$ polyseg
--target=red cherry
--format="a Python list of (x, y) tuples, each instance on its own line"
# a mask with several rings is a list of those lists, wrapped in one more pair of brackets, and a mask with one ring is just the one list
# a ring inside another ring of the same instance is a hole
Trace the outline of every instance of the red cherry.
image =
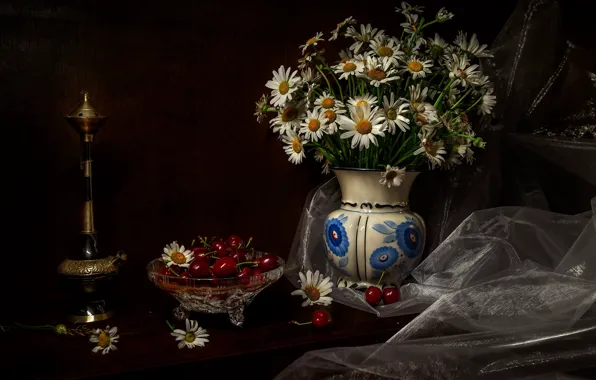
[(210, 262), (208, 258), (204, 257), (197, 257), (190, 263), (188, 271), (192, 277), (197, 278), (210, 277), (211, 275)]
[(231, 256), (237, 263), (241, 263), (249, 261), (248, 260), (245, 250), (241, 249), (234, 248), (232, 252)]
[(158, 268), (156, 272), (161, 275), (170, 276), (175, 276), (175, 274), (171, 273), (168, 267), (164, 265)]
[(169, 274), (174, 276), (177, 274), (179, 275), (185, 271), (185, 268), (177, 265), (172, 265), (169, 267), (170, 271), (175, 272), (175, 274)]
[(385, 288), (383, 291), (383, 300), (384, 304), (391, 304), (399, 301), (400, 299), (400, 290), (397, 288), (389, 287), (391, 288)]
[(324, 327), (332, 323), (332, 319), (331, 315), (326, 311), (324, 310), (315, 310), (312, 315), (312, 323), (315, 327), (320, 328)]
[(232, 235), (230, 236), (229, 236), (226, 242), (229, 246), (234, 247), (238, 247), (244, 243), (243, 239), (236, 235)]
[(229, 257), (222, 257), (217, 259), (212, 268), (213, 274), (219, 278), (235, 277), (237, 273), (236, 262), (233, 258)]
[(379, 288), (375, 286), (371, 286), (366, 290), (365, 295), (366, 300), (370, 305), (374, 306), (378, 304), (381, 300), (383, 293), (380, 288)]
[(211, 250), (216, 252), (216, 255), (221, 258), (222, 257), (228, 256), (228, 250), (229, 246), (224, 242), (221, 240), (217, 240), (211, 244)]
[(254, 270), (253, 268), (253, 276), (257, 277), (259, 281), (262, 281), (264, 278), (260, 269), (259, 268), (255, 268)]
[(209, 256), (206, 254), (212, 251), (209, 247), (196, 247), (198, 248), (193, 248), (192, 251), (194, 252), (194, 256), (197, 257), (204, 257)]
[(279, 266), (279, 258), (276, 256), (268, 254), (267, 254), (257, 259), (259, 270), (260, 268), (262, 272), (266, 272), (275, 269)]
[(241, 279), (241, 283), (246, 284), (248, 284), (250, 281), (250, 277), (253, 276), (253, 270), (249, 267), (244, 267), (239, 273), (237, 277)]

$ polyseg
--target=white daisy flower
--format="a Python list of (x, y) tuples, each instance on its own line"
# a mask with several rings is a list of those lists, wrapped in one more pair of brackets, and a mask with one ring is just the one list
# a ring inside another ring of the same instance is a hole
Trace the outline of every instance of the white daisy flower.
[(444, 141), (433, 141), (432, 138), (434, 136), (434, 132), (432, 133), (419, 133), (420, 143), (421, 147), (414, 152), (414, 155), (418, 155), (424, 153), (429, 162), (429, 166), (433, 169), (438, 166), (440, 166), (444, 163), (445, 159), (442, 155), (446, 155), (448, 153), (444, 148)]
[(292, 72), (290, 66), (286, 70), (283, 65), (276, 71), (272, 71), (274, 78), (266, 83), (266, 87), (272, 89), (272, 95), (271, 104), (275, 106), (283, 106), (288, 101), (292, 99), (292, 93), (298, 89), (298, 83), (301, 81), (297, 71)]
[(395, 100), (395, 94), (392, 92), (389, 100), (385, 95), (383, 99), (383, 108), (385, 119), (382, 129), (390, 132), (388, 133), (394, 134), (397, 126), (402, 132), (410, 129), (409, 125), (410, 119), (404, 116), (408, 113), (409, 104), (400, 99)]
[(339, 79), (344, 79), (348, 80), (350, 75), (356, 75), (362, 72), (365, 68), (364, 63), (353, 59), (347, 61), (338, 63), (337, 65), (333, 67), (336, 74), (340, 74)]
[(301, 163), (305, 156), (304, 148), (303, 144), (303, 140), (297, 133), (292, 130), (290, 130), (282, 139), (285, 144), (284, 150), (289, 157), (288, 160), (296, 165)]
[(408, 3), (402, 0), (401, 5), (401, 9), (396, 7), (396, 12), (399, 13), (406, 14), (410, 12), (421, 13), (423, 12), (424, 8), (423, 6), (413, 6)]
[(350, 25), (354, 25), (357, 23), (355, 19), (354, 20), (352, 16), (350, 16), (343, 21), (337, 24), (337, 25), (336, 29), (331, 32), (332, 35), (329, 39), (330, 42), (339, 38), (339, 36), (344, 34), (344, 30)]
[(476, 34), (473, 34), (469, 42), (467, 40), (467, 34), (461, 31), (460, 31), (457, 36), (454, 42), (460, 49), (470, 54), (479, 58), (488, 57), (493, 57), (493, 54), (488, 50), (486, 50), (487, 46), (486, 44), (480, 45), (478, 40)]
[(175, 337), (178, 342), (178, 348), (181, 349), (185, 347), (191, 349), (195, 347), (204, 347), (209, 341), (209, 335), (206, 330), (198, 326), (198, 321), (186, 319), (186, 331), (180, 329), (176, 329), (170, 334)]
[(356, 41), (348, 48), (357, 54), (361, 50), (363, 46), (368, 45), (370, 41), (376, 38), (379, 38), (384, 35), (384, 30), (379, 30), (376, 28), (372, 28), (371, 24), (365, 25), (361, 24), (359, 33), (354, 26), (350, 26), (345, 35), (351, 37)]
[(324, 116), (327, 120), (327, 124), (326, 131), (329, 134), (333, 134), (337, 132), (339, 127), (339, 123), (338, 116), (346, 113), (342, 102), (342, 107), (340, 108), (328, 109), (323, 111)]
[(313, 70), (309, 67), (301, 71), (301, 78), (303, 83), (315, 83), (319, 81), (321, 77), (319, 73)]
[(447, 99), (447, 103), (450, 107), (451, 106), (455, 105), (459, 99), (461, 92), (458, 88), (458, 87), (452, 85), (447, 91), (445, 97)]
[(386, 171), (381, 173), (382, 178), (379, 181), (380, 184), (389, 188), (396, 187), (400, 186), (402, 182), (405, 177), (406, 172), (406, 168), (391, 167), (390, 165), (386, 165)]
[(323, 34), (322, 32), (318, 32), (315, 36), (307, 40), (305, 44), (300, 46), (302, 50), (302, 54), (305, 54), (306, 50), (310, 47), (313, 46), (311, 47), (317, 46), (318, 42), (324, 41), (323, 37), (322, 39)]
[(382, 38), (370, 41), (371, 48), (379, 57), (386, 58), (390, 60), (393, 65), (398, 66), (398, 60), (403, 58), (405, 53), (400, 50), (400, 44), (393, 38)]
[(168, 267), (172, 265), (177, 265), (181, 267), (188, 267), (190, 262), (194, 259), (194, 253), (190, 250), (185, 249), (183, 245), (180, 246), (176, 240), (164, 247), (162, 257), (163, 261)]
[(298, 67), (299, 69), (303, 69), (307, 68), (310, 63), (311, 63), (313, 59), (316, 55), (316, 53), (307, 52), (302, 58), (298, 59), (298, 63), (299, 63)]
[(344, 62), (344, 63), (353, 58), (353, 54), (351, 50), (347, 49), (344, 49), (339, 52), (339, 56), (340, 56), (342, 62)]
[(418, 103), (420, 103), (424, 102), (428, 94), (428, 87), (422, 88), (420, 83), (418, 83), (418, 84), (410, 86), (410, 104), (411, 102), (413, 108), (415, 109), (418, 107)]
[(415, 33), (417, 31), (419, 15), (414, 13), (413, 14), (407, 13), (403, 13), (406, 17), (407, 21), (399, 25), (403, 27), (405, 32), (411, 34)]
[(362, 96), (357, 96), (348, 100), (348, 104), (353, 107), (359, 107), (363, 105), (368, 105), (369, 107), (373, 107), (377, 105), (378, 100), (376, 96), (370, 94), (366, 94)]
[(436, 20), (441, 23), (444, 22), (451, 20), (454, 16), (454, 14), (446, 10), (446, 8), (442, 7), (438, 12), (436, 16)]
[(434, 66), (432, 60), (428, 60), (424, 61), (415, 56), (411, 56), (406, 62), (405, 68), (403, 70), (404, 72), (407, 71), (411, 73), (414, 80), (420, 77), (424, 77), (431, 72), (430, 68)]
[(314, 305), (320, 305), (327, 306), (332, 303), (333, 299), (329, 294), (332, 292), (333, 284), (330, 277), (326, 277), (317, 270), (314, 274), (309, 270), (305, 274), (299, 272), (301, 287), (301, 289), (296, 290), (291, 293), (293, 295), (300, 295), (305, 300), (302, 304), (303, 307)]
[(317, 162), (323, 162), (322, 170), (322, 174), (330, 174), (330, 164), (328, 160), (326, 159), (321, 151), (317, 150), (314, 154), (314, 157)]
[(345, 139), (352, 138), (351, 147), (353, 150), (358, 145), (360, 150), (369, 148), (370, 143), (377, 145), (377, 141), (376, 136), (380, 136), (384, 137), (384, 133), (382, 129), (384, 118), (382, 114), (376, 107), (372, 108), (370, 104), (363, 104), (357, 107), (350, 106), (350, 118), (340, 114), (340, 129), (345, 130), (339, 137)]
[(322, 95), (316, 99), (314, 104), (316, 109), (336, 109), (338, 108), (343, 107), (343, 103), (339, 100), (334, 97), (326, 91), (324, 91)]
[(482, 102), (479, 107), (478, 111), (479, 115), (481, 113), (485, 115), (491, 114), (496, 103), (496, 97), (493, 93), (494, 89), (491, 87), (489, 87), (483, 96), (482, 101)]
[(454, 53), (451, 58), (446, 62), (447, 69), (450, 71), (449, 75), (450, 79), (454, 79), (456, 80), (453, 85), (461, 84), (463, 88), (467, 88), (468, 84), (474, 84), (478, 83), (480, 73), (476, 70), (479, 66), (477, 64), (471, 65), (467, 57), (463, 55), (459, 56)]
[(414, 117), (417, 124), (427, 130), (431, 131), (440, 124), (440, 120), (437, 112), (433, 105), (429, 103), (424, 102), (422, 103), (416, 103), (416, 107), (412, 106), (414, 109), (415, 115)]
[(312, 111), (307, 111), (307, 116), (305, 120), (301, 123), (302, 128), (300, 129), (300, 133), (304, 136), (306, 140), (311, 141), (318, 141), (323, 138), (323, 133), (326, 132), (327, 124), (328, 120), (325, 116), (325, 113), (320, 111), (319, 109), (315, 109)]
[(91, 350), (95, 353), (101, 351), (103, 355), (118, 349), (114, 344), (119, 342), (119, 336), (117, 333), (117, 327), (106, 326), (106, 329), (96, 329), (92, 334), (89, 340), (92, 343), (96, 343), (96, 346)]
[(288, 133), (291, 131), (295, 131), (299, 129), (301, 120), (303, 119), (305, 114), (302, 106), (290, 103), (288, 103), (281, 112), (279, 112), (277, 116), (270, 121), (271, 127), (274, 133), (279, 132), (281, 136)]
[(398, 74), (396, 70), (392, 68), (392, 64), (390, 59), (385, 57), (381, 58), (370, 56), (366, 58), (367, 62), (367, 68), (364, 73), (358, 76), (363, 77), (369, 80), (371, 85), (378, 87), (383, 84), (399, 79)]
[(448, 44), (437, 32), (434, 37), (435, 38), (429, 38), (428, 41), (428, 48), (427, 53), (434, 57), (438, 57), (443, 55), (446, 51)]
[(262, 97), (255, 104), (255, 112), (254, 114), (257, 118), (257, 123), (261, 123), (267, 119), (266, 113), (268, 108), (268, 104), (269, 100), (267, 95), (262, 95)]

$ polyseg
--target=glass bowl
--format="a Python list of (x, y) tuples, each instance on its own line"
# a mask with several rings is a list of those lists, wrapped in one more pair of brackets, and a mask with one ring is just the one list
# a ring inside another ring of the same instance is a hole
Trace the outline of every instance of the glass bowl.
[[(242, 326), (244, 319), (244, 308), (250, 304), (258, 293), (276, 281), (283, 275), (285, 261), (278, 257), (279, 267), (272, 270), (248, 277), (240, 278), (183, 278), (158, 273), (158, 269), (165, 264), (159, 259), (153, 260), (147, 266), (148, 277), (153, 284), (173, 296), (181, 304), (173, 310), (174, 317), (181, 321), (188, 318), (191, 311), (206, 313), (227, 313), (232, 323), (237, 326)], [(261, 257), (264, 253), (256, 251), (255, 258)]]

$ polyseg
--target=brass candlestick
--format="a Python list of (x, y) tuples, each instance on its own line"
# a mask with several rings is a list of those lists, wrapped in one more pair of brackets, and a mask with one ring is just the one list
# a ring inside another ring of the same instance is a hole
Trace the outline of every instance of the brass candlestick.
[(79, 133), (81, 139), (82, 151), (81, 167), (84, 180), (85, 196), (82, 211), (82, 228), (80, 238), (80, 249), (70, 255), (58, 266), (58, 271), (68, 291), (70, 298), (67, 308), (72, 322), (91, 322), (106, 319), (113, 315), (115, 305), (116, 289), (116, 282), (118, 271), (118, 261), (126, 259), (124, 255), (108, 256), (101, 255), (97, 247), (97, 232), (94, 225), (94, 216), (92, 190), (92, 163), (91, 150), (94, 137), (108, 118), (100, 114), (90, 105), (88, 93), (84, 92), (82, 102), (66, 117), (66, 121)]

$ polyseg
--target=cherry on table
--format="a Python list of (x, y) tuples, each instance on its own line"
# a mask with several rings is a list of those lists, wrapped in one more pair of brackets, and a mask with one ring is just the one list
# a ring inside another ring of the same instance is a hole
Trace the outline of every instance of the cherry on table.
[(190, 264), (188, 270), (189, 273), (192, 277), (197, 278), (210, 277), (211, 273), (210, 262), (208, 258), (199, 256), (194, 259)]
[(392, 287), (388, 287), (383, 290), (383, 300), (384, 304), (391, 304), (399, 301), (400, 299), (400, 290), (397, 288)]
[(315, 310), (312, 315), (312, 323), (315, 327), (320, 328), (324, 327), (330, 324), (331, 324), (332, 320), (331, 314), (324, 310)]
[(217, 256), (221, 258), (222, 257), (228, 256), (229, 251), (229, 247), (226, 243), (221, 240), (217, 240), (211, 244), (211, 250), (215, 252)]
[(368, 303), (373, 306), (376, 306), (381, 301), (383, 294), (383, 293), (380, 288), (379, 288), (375, 286), (371, 286), (366, 290), (365, 294), (365, 298)]
[(235, 277), (237, 273), (237, 264), (235, 260), (231, 257), (225, 256), (227, 257), (222, 257), (216, 260), (213, 266), (212, 270), (214, 275), (219, 278)]

